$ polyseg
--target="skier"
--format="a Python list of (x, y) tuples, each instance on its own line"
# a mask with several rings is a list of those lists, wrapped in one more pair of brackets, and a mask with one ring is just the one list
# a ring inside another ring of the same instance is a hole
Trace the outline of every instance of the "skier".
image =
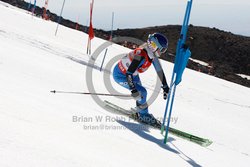
[(153, 115), (148, 113), (148, 106), (146, 102), (147, 95), (147, 91), (142, 85), (138, 74), (145, 72), (149, 68), (151, 64), (153, 64), (157, 73), (159, 78), (161, 79), (163, 91), (163, 97), (166, 101), (169, 90), (169, 87), (166, 80), (165, 75), (160, 64), (158, 59), (161, 54), (165, 53), (168, 47), (168, 41), (166, 37), (162, 34), (158, 33), (149, 34), (147, 42), (142, 45), (134, 50), (125, 55), (118, 63), (115, 67), (113, 71), (113, 77), (116, 82), (120, 85), (130, 90), (132, 96), (136, 101), (137, 110), (136, 117), (142, 122), (153, 125), (157, 122)]

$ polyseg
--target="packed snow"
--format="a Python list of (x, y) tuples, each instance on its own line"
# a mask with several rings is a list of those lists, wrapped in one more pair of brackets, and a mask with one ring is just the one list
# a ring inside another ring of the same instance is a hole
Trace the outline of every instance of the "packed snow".
[(250, 80), (250, 76), (243, 74), (236, 74), (239, 76), (243, 78), (247, 78), (245, 79)]
[(199, 64), (204, 66), (211, 67), (209, 64), (203, 61), (202, 61), (195, 59), (190, 58), (190, 60), (191, 60)]
[[(248, 129), (250, 125), (250, 89), (239, 85), (188, 69), (184, 73), (183, 80), (177, 89), (173, 113), (172, 127), (212, 140), (213, 144), (206, 148), (170, 134), (167, 145), (163, 145), (163, 137), (158, 130), (143, 127), (139, 124), (119, 115), (112, 114), (104, 109), (89, 95), (72, 94), (68, 93), (54, 94), (49, 91), (54, 90), (80, 92), (88, 92), (87, 82), (90, 78), (90, 74), (85, 72), (92, 69), (93, 85), (97, 93), (109, 93), (107, 86), (103, 80), (104, 74), (110, 78), (112, 69), (106, 69), (114, 56), (128, 52), (127, 48), (114, 44), (108, 48), (107, 57), (104, 64), (105, 69), (101, 72), (99, 70), (104, 52), (97, 58), (94, 65), (87, 64), (91, 57), (86, 54), (88, 35), (84, 33), (60, 26), (56, 37), (55, 35), (56, 23), (32, 16), (27, 12), (1, 2), (0, 7), (0, 134), (0, 167), (53, 167), (57, 166), (64, 167), (81, 167), (86, 166), (121, 167), (136, 166), (140, 167), (153, 166), (165, 166), (192, 167), (207, 166), (211, 167), (232, 166), (248, 167), (250, 163), (250, 135)], [(143, 84), (147, 89), (150, 96), (153, 92), (157, 76), (151, 67), (141, 78)], [(160, 93), (149, 109), (155, 116), (161, 118), (164, 112), (166, 103)], [(115, 97), (98, 96), (102, 100), (108, 100), (125, 108), (134, 107), (135, 103), (132, 99), (119, 99)], [(169, 83), (174, 64), (161, 61)], [(93, 53), (105, 41), (96, 37), (92, 41), (92, 49)], [(112, 87), (120, 93), (129, 94), (127, 90), (115, 84), (111, 76), (110, 80)]]

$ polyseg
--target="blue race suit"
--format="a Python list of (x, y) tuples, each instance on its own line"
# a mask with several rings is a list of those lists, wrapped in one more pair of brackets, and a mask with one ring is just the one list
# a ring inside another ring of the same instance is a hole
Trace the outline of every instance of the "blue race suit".
[[(139, 93), (140, 91), (141, 99), (136, 101), (136, 105), (140, 114), (144, 114), (148, 113), (148, 107), (146, 103), (147, 99), (147, 93), (146, 89), (142, 86), (141, 81), (138, 74), (141, 73), (145, 72), (150, 66), (153, 63), (158, 75), (163, 77), (161, 78), (163, 86), (167, 86), (167, 82), (166, 81), (165, 76), (159, 63), (155, 63), (153, 60), (149, 58), (148, 54), (153, 54), (148, 49), (142, 48), (137, 48), (126, 55), (121, 59), (115, 67), (113, 71), (113, 77), (116, 82), (120, 85), (129, 90), (137, 90)], [(132, 81), (127, 78), (132, 78)]]

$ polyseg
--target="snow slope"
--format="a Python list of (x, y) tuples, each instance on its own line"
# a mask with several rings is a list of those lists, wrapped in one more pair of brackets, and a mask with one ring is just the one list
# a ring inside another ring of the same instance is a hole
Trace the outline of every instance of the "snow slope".
[[(0, 167), (17, 167), (21, 166), (30, 167), (53, 167), (58, 166), (63, 167), (102, 166), (106, 167), (117, 166), (147, 166), (160, 165), (185, 167), (186, 166), (236, 166), (247, 167), (250, 163), (250, 136), (248, 132), (250, 113), (250, 89), (245, 87), (187, 69), (184, 74), (183, 82), (178, 86), (173, 114), (177, 122), (172, 122), (171, 126), (210, 139), (215, 142), (207, 148), (202, 147), (171, 135), (167, 145), (162, 144), (163, 136), (155, 129), (141, 129), (140, 125), (123, 117), (112, 114), (102, 108), (89, 95), (63, 94), (51, 94), (51, 90), (75, 91), (88, 92), (86, 73), (89, 58), (86, 54), (87, 35), (83, 33), (60, 26), (57, 37), (55, 34), (56, 24), (32, 16), (27, 12), (0, 2), (0, 9), (0, 139)], [(109, 93), (103, 81), (103, 73), (93, 67), (93, 83), (97, 92)], [(142, 81), (151, 95), (156, 79), (156, 75), (152, 67), (150, 70), (141, 76)], [(150, 107), (150, 111), (157, 117), (162, 117), (166, 103), (160, 94), (156, 100)], [(113, 55), (125, 53), (129, 50), (117, 45), (112, 45), (108, 51), (106, 64), (111, 60)], [(99, 97), (103, 100), (109, 100), (126, 108), (134, 106), (134, 101), (118, 99), (114, 97)], [(166, 62), (162, 62), (169, 83), (173, 64)], [(93, 51), (105, 41), (94, 37), (92, 45)], [(128, 94), (129, 92), (115, 84), (111, 84), (116, 90)], [(99, 67), (102, 59), (98, 57), (95, 65)], [(81, 119), (75, 121), (76, 116)]]

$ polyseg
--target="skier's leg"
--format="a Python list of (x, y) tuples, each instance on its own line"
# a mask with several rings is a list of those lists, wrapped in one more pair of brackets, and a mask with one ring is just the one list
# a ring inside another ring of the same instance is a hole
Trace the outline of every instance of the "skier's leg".
[[(133, 77), (133, 81), (137, 90), (139, 91), (142, 97), (141, 100), (137, 100), (136, 102), (137, 110), (141, 115), (144, 115), (148, 113), (148, 107), (146, 101), (147, 97), (147, 93), (146, 89), (142, 86), (140, 79), (138, 75), (134, 76)], [(130, 90), (127, 80), (126, 76), (122, 73), (121, 72), (117, 65), (113, 71), (113, 77), (116, 82), (120, 85), (129, 90)]]
[(147, 95), (147, 91), (141, 84), (141, 82), (139, 76), (138, 77), (133, 79), (136, 80), (135, 85), (136, 85), (136, 89), (140, 92), (142, 97), (141, 100), (137, 100), (136, 102), (138, 110), (137, 116), (140, 121), (154, 126), (160, 126), (160, 122), (151, 114), (148, 113)]
[(147, 100), (147, 90), (141, 85), (140, 78), (138, 83), (137, 81), (135, 85), (136, 87), (136, 89), (140, 92), (141, 96), (141, 100), (137, 100), (136, 103), (139, 113), (144, 115), (144, 114), (148, 113), (148, 107), (146, 102)]
[(129, 89), (129, 87), (126, 76), (122, 73), (118, 67), (118, 65), (116, 65), (113, 71), (113, 77), (115, 81), (116, 82), (120, 85), (127, 89)]

